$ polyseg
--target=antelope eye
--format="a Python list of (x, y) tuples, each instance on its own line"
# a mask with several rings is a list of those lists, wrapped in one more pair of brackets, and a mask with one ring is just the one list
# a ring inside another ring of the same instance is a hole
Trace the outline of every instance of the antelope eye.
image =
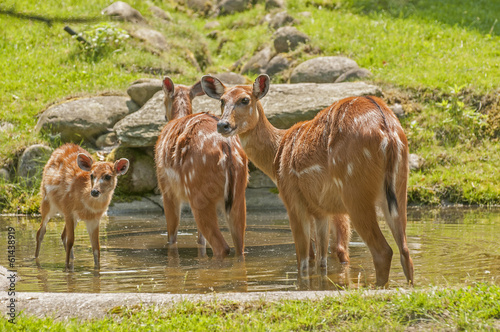
[(246, 97), (242, 99), (241, 100), (241, 104), (246, 105), (248, 105), (250, 100), (248, 100), (250, 99)]
[(107, 174), (104, 176), (104, 180), (108, 181), (111, 180), (111, 175)]

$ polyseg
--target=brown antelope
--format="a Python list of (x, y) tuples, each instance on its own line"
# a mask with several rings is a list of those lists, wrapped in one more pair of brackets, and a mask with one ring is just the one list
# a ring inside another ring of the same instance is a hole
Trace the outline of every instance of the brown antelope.
[(244, 236), (246, 225), (246, 214), (245, 191), (248, 177), (247, 158), (237, 137), (225, 138), (217, 133), (218, 118), (206, 113), (192, 114), (192, 98), (204, 94), (200, 81), (191, 87), (180, 85), (175, 86), (169, 76), (163, 79), (164, 101), (168, 123), (164, 127), (157, 141), (155, 149), (155, 157), (159, 187), (162, 193), (168, 234), (168, 241), (170, 245), (176, 244), (181, 202), (189, 202), (199, 231), (199, 243), (204, 246), (204, 237), (212, 248), (214, 257), (223, 258), (229, 253), (230, 249), (219, 229), (217, 214), (217, 209), (223, 205), (228, 224), (237, 255), (244, 255)]
[[(223, 115), (217, 126), (218, 132), (227, 137), (239, 135), (243, 148), (252, 162), (277, 183), (280, 195), (286, 207), (295, 244), (299, 271), (307, 274), (311, 238), (315, 237), (319, 266), (326, 268), (328, 246), (329, 220), (331, 220), (336, 234), (335, 250), (341, 262), (349, 262), (348, 247), (350, 233), (349, 220), (367, 245), (372, 255), (376, 272), (376, 284), (383, 287), (388, 281), (392, 255), (392, 250), (383, 235), (377, 222), (376, 207), (380, 207), (399, 247), (401, 263), (408, 282), (413, 283), (413, 265), (406, 242), (406, 198), (408, 167), (408, 149), (407, 140), (402, 128), (396, 117), (380, 99), (375, 97), (354, 97), (343, 99), (318, 113), (314, 119), (296, 124), (287, 130), (280, 130), (272, 126), (266, 117), (260, 101), (268, 91), (270, 82), (268, 75), (259, 75), (252, 86), (239, 86), (227, 88), (216, 78), (209, 76), (202, 77), (202, 87), (208, 96), (220, 100)], [(311, 225), (315, 225), (315, 233), (311, 233)]]
[(65, 144), (54, 151), (44, 168), (41, 189), (42, 200), (40, 209), (42, 221), (36, 237), (36, 244), (35, 259), (39, 256), (41, 243), (44, 237), (48, 221), (58, 212), (64, 216), (65, 225), (61, 238), (66, 251), (66, 268), (70, 267), (70, 259), (73, 259), (74, 230), (78, 220), (84, 220), (91, 241), (95, 267), (99, 268), (100, 262), (99, 225), (100, 219), (107, 210), (117, 183), (116, 177), (127, 172), (129, 165), (129, 160), (122, 158), (114, 163), (108, 162), (95, 162), (87, 151), (74, 144)]

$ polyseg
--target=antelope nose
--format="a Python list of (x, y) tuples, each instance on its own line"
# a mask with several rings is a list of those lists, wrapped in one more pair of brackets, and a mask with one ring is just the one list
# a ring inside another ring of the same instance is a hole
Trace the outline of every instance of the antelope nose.
[(91, 192), (91, 196), (93, 197), (97, 197), (101, 194), (100, 193), (98, 190), (94, 189), (92, 189)]
[(228, 121), (224, 120), (219, 120), (217, 124), (217, 129), (218, 133), (223, 134), (229, 133), (231, 131), (231, 127)]

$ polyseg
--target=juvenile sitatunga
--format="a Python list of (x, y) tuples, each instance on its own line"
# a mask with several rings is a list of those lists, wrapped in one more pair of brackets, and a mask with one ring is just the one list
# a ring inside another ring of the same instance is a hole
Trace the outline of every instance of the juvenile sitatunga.
[(169, 77), (165, 77), (163, 81), (164, 101), (168, 123), (164, 127), (155, 146), (155, 155), (158, 183), (162, 194), (168, 233), (168, 242), (171, 246), (176, 243), (179, 224), (181, 202), (189, 202), (199, 231), (199, 243), (204, 247), (206, 239), (212, 248), (214, 257), (222, 258), (229, 254), (230, 249), (219, 228), (217, 210), (222, 210), (226, 217), (237, 255), (243, 255), (246, 224), (246, 214), (245, 191), (248, 179), (247, 158), (237, 137), (226, 138), (217, 133), (217, 118), (207, 113), (192, 114), (192, 99), (204, 93), (199, 82), (191, 87), (175, 85)]
[(99, 223), (102, 216), (106, 211), (112, 198), (117, 182), (117, 176), (125, 174), (129, 166), (129, 160), (122, 158), (114, 163), (108, 162), (94, 162), (90, 154), (82, 148), (74, 144), (65, 144), (54, 151), (44, 168), (41, 186), (41, 193), (42, 199), (40, 208), (41, 216), (41, 224), (36, 237), (36, 245), (35, 258), (39, 257), (41, 243), (45, 235), (47, 222), (56, 214), (60, 213), (64, 216), (65, 224), (61, 237), (66, 253), (66, 268), (70, 267), (73, 258), (74, 230), (79, 219), (85, 221), (90, 238), (94, 259), (94, 264), (97, 269), (100, 265)]
[[(260, 101), (268, 91), (270, 82), (268, 75), (259, 75), (252, 86), (237, 86), (228, 88), (215, 77), (207, 76), (202, 77), (202, 87), (207, 95), (221, 101), (222, 117), (217, 126), (220, 133), (227, 137), (239, 135), (243, 148), (252, 162), (277, 183), (281, 198), (286, 206), (295, 243), (299, 271), (307, 273), (309, 263), (311, 238), (315, 238), (319, 265), (326, 269), (328, 247), (329, 221), (333, 222), (337, 240), (333, 248), (341, 261), (348, 262), (348, 246), (350, 233), (349, 220), (368, 247), (372, 255), (376, 272), (376, 284), (382, 286), (387, 285), (393, 252), (383, 235), (377, 222), (376, 207), (380, 207), (399, 247), (401, 263), (408, 282), (413, 283), (413, 267), (406, 241), (406, 220), (408, 161), (408, 146), (406, 137), (398, 120), (381, 99), (374, 97), (353, 97), (342, 99), (318, 113), (314, 119), (296, 124), (287, 130), (280, 130), (272, 126), (266, 117)], [(315, 233), (311, 232), (311, 224), (315, 224)]]

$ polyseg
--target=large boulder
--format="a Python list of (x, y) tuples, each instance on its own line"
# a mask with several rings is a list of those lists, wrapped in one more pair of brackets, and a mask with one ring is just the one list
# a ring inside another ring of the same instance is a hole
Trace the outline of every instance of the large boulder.
[(285, 6), (285, 1), (283, 0), (266, 0), (265, 3), (265, 8), (266, 10), (270, 10), (276, 8), (284, 8)]
[(42, 131), (55, 135), (60, 133), (62, 142), (79, 142), (83, 140), (93, 143), (97, 137), (109, 131), (110, 128), (113, 128), (114, 124), (124, 117), (138, 110), (140, 107), (126, 96), (100, 96), (88, 98), (73, 99), (50, 107), (42, 113), (35, 128), (37, 132)]
[(241, 12), (247, 9), (249, 2), (249, 0), (222, 0), (217, 7), (219, 14), (224, 15), (229, 14), (233, 14), (237, 12)]
[(149, 7), (150, 12), (155, 16), (167, 22), (173, 21), (172, 20), (172, 15), (171, 17), (170, 13), (166, 12), (162, 9), (154, 5)]
[(163, 91), (159, 91), (138, 111), (124, 118), (116, 123), (113, 129), (117, 134), (122, 146), (127, 147), (135, 147), (154, 146), (161, 129), (166, 124), (165, 113), (166, 111), (163, 102), (164, 96)]
[(290, 66), (290, 62), (287, 58), (280, 54), (278, 54), (271, 59), (265, 69), (266, 74), (270, 76), (272, 76), (289, 68)]
[(247, 82), (245, 76), (232, 72), (223, 72), (225, 73), (221, 73), (215, 74), (213, 75), (226, 84), (232, 84), (236, 85), (240, 84), (246, 84)]
[[(280, 128), (288, 128), (297, 122), (312, 119), (317, 112), (329, 106), (336, 101), (350, 96), (381, 95), (381, 90), (376, 86), (367, 84), (363, 82), (351, 82), (353, 83), (329, 84), (275, 84), (271, 85), (269, 92), (261, 101), (267, 116), (271, 123)], [(166, 124), (163, 100), (163, 91), (159, 91), (138, 111), (128, 116), (116, 124), (114, 128), (123, 146), (136, 147), (154, 146), (161, 129)], [(220, 115), (220, 102), (207, 96), (200, 96), (193, 100), (193, 112), (209, 112), (216, 115)]]
[(183, 3), (189, 8), (195, 11), (203, 13), (207, 13), (211, 10), (212, 6), (212, 2), (209, 0), (184, 0)]
[(270, 60), (272, 55), (272, 51), (270, 47), (265, 47), (254, 55), (245, 65), (241, 70), (241, 74), (257, 74), (264, 73), (267, 66)]
[(357, 67), (350, 70), (349, 70), (341, 75), (336, 79), (334, 83), (340, 83), (348, 81), (353, 81), (355, 80), (368, 78), (372, 76), (372, 74), (368, 69), (362, 68)]
[(53, 150), (49, 147), (41, 144), (37, 144), (29, 147), (25, 150), (18, 161), (17, 174), (20, 178), (24, 179), (29, 186), (35, 185), (35, 179), (40, 178), (44, 167), (50, 156)]
[(129, 160), (130, 164), (129, 168), (126, 174), (119, 177), (118, 176), (117, 193), (132, 194), (140, 194), (151, 193), (157, 185), (157, 181), (155, 169), (155, 163), (153, 157), (152, 157), (140, 149), (128, 148), (119, 147), (111, 152), (107, 157), (107, 160), (112, 162), (121, 158), (126, 158)]
[(270, 18), (269, 25), (272, 29), (277, 29), (288, 25), (292, 25), (297, 22), (294, 18), (285, 11), (277, 13), (275, 15)]
[(134, 23), (141, 23), (145, 25), (146, 21), (139, 11), (138, 11), (126, 3), (121, 1), (117, 1), (109, 6), (102, 10), (102, 14), (121, 20), (128, 21)]
[(307, 82), (316, 83), (332, 83), (336, 81), (338, 77), (352, 69), (358, 68), (357, 63), (353, 60), (345, 57), (337, 56), (328, 56), (326, 57), (320, 57), (308, 60), (297, 66), (293, 71), (290, 78), (290, 83), (303, 83)]
[(301, 32), (294, 27), (289, 26), (285, 26), (278, 29), (273, 35), (274, 39), (274, 46), (277, 53), (285, 53), (293, 50), (297, 48), (301, 44), (306, 43), (311, 39), (307, 35)]
[(155, 94), (162, 89), (162, 80), (158, 79), (151, 79), (145, 78), (147, 79), (140, 79), (135, 81), (131, 84), (127, 90), (127, 93), (134, 102), (141, 107)]
[(168, 48), (168, 44), (166, 39), (161, 32), (153, 29), (140, 27), (142, 28), (137, 28), (129, 31), (130, 35), (135, 38), (142, 40), (156, 49), (160, 51), (166, 51)]

